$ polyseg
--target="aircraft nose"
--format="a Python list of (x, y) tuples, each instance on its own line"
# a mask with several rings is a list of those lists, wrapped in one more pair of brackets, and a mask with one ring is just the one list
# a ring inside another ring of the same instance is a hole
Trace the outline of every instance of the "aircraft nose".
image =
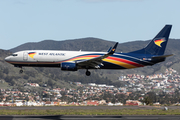
[(6, 63), (7, 62), (11, 60), (11, 57), (9, 56), (5, 58)]

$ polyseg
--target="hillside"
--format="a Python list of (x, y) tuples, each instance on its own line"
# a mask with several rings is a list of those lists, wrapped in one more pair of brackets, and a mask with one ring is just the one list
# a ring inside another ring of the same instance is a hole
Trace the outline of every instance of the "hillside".
[[(147, 75), (165, 71), (164, 70), (168, 67), (171, 67), (175, 69), (180, 73), (180, 52), (179, 50), (180, 40), (176, 39), (170, 39), (166, 50), (166, 54), (175, 54), (174, 56), (167, 58), (166, 61), (153, 66), (148, 66), (148, 67), (126, 70), (91, 70), (92, 74), (89, 78), (85, 74), (85, 70), (81, 70), (74, 72), (61, 71), (60, 69), (56, 68), (31, 68), (26, 67), (23, 74), (19, 74), (19, 68), (15, 68), (14, 66), (9, 64), (4, 61), (4, 58), (9, 55), (13, 52), (24, 50), (33, 50), (38, 49), (45, 50), (71, 50), (94, 51), (108, 51), (109, 47), (113, 46), (115, 42), (107, 41), (101, 39), (93, 38), (85, 38), (83, 39), (69, 40), (61, 41), (47, 40), (35, 43), (26, 43), (24, 44), (9, 50), (10, 51), (0, 50), (0, 76), (1, 76), (0, 80), (5, 80), (6, 82), (3, 86), (23, 87), (25, 83), (30, 82), (36, 82), (43, 86), (43, 84), (47, 84), (51, 87), (65, 87), (70, 88), (74, 87), (70, 82), (78, 81), (84, 83), (88, 83), (92, 82), (104, 84), (109, 84), (117, 86), (122, 86), (126, 83), (121, 83), (118, 81), (118, 77), (123, 74), (127, 74), (131, 73), (136, 74), (143, 74)], [(117, 52), (128, 52), (140, 49), (144, 47), (150, 41), (135, 41), (131, 42), (123, 43), (118, 45)]]
[[(87, 51), (106, 51), (115, 44), (115, 40), (114, 42), (95, 38), (81, 38), (83, 39), (68, 40), (62, 41), (46, 40), (39, 42), (30, 43), (26, 43), (14, 48), (10, 49), (11, 52), (15, 52), (23, 50), (46, 50), (69, 50), (80, 51), (78, 50)], [(145, 46), (150, 41), (134, 41), (132, 42), (122, 43), (118, 45), (117, 50), (117, 52), (128, 52), (139, 49)]]

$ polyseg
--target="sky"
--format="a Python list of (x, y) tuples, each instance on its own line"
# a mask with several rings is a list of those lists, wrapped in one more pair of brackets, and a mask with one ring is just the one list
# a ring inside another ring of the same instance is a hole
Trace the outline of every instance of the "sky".
[(171, 24), (173, 25), (170, 38), (180, 39), (180, 0), (0, 0), (0, 49), (8, 50), (28, 42), (39, 42), (45, 40), (54, 40), (58, 41), (90, 37), (93, 37), (102, 39), (121, 43), (139, 40), (147, 40), (151, 39), (167, 24)]

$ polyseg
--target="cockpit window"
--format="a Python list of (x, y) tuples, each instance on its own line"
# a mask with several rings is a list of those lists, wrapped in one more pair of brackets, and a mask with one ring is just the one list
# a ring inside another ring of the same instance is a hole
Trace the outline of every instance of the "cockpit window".
[(18, 54), (12, 54), (12, 56), (18, 56)]

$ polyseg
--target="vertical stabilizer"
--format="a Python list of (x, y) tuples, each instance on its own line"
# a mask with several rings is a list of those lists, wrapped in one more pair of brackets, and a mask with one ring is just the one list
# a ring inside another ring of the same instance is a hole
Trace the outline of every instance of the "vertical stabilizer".
[(146, 47), (140, 50), (132, 52), (131, 53), (143, 54), (158, 55), (163, 55), (165, 51), (166, 46), (169, 38), (169, 36), (171, 29), (172, 25), (165, 25), (165, 26), (152, 40)]

